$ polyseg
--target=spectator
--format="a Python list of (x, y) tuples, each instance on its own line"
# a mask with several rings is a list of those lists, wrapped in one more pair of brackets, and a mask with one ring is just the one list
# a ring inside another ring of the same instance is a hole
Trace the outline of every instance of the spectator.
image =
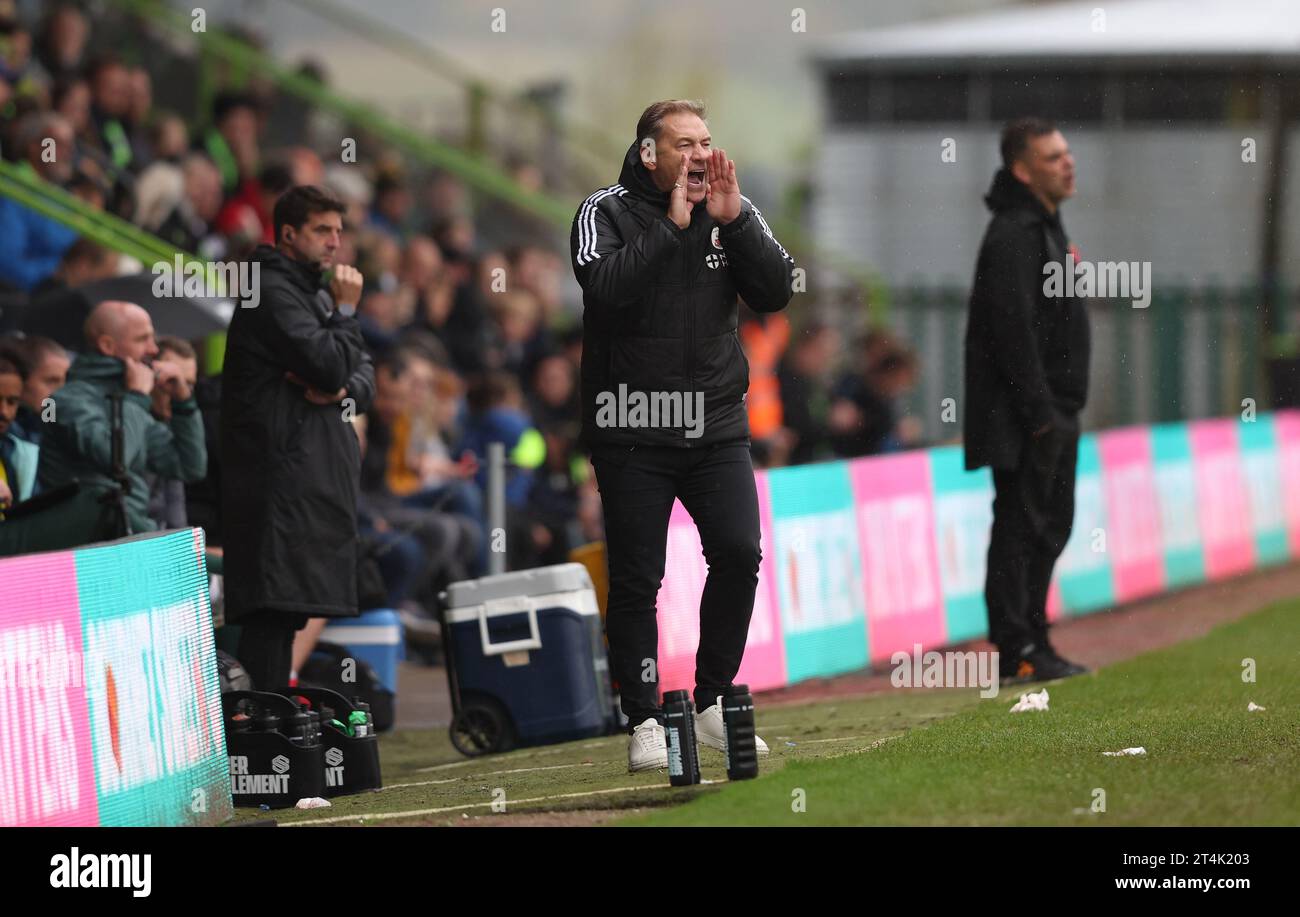
[(552, 327), (560, 320), (563, 304), (562, 289), (563, 259), (552, 251), (537, 245), (519, 245), (507, 250), (506, 255), (509, 277), (514, 288), (525, 290), (537, 300), (540, 311), (540, 321), (543, 327)]
[[(457, 463), (438, 463), (438, 454), (428, 446), (429, 425), (423, 425), (424, 439), (417, 439), (417, 422), (412, 415), (414, 389), (418, 381), (434, 375), (423, 356), (398, 350), (382, 358), (376, 370), (376, 398), (368, 421), (367, 458), (362, 471), (362, 486), (381, 513), (398, 523), (404, 520), (425, 528), (437, 527), (445, 530), (428, 537), (431, 549), (449, 559), (460, 557), (469, 567), (483, 540), (482, 498), (470, 480), (477, 468), (470, 456)], [(432, 510), (461, 517), (435, 523), (423, 519), (423, 513)], [(440, 475), (445, 479), (426, 487), (426, 481)]]
[(831, 416), (832, 438), (837, 456), (848, 458), (883, 453), (919, 445), (922, 430), (916, 418), (899, 416), (898, 400), (915, 385), (916, 361), (911, 351), (887, 337), (869, 334), (864, 343), (865, 371), (845, 375), (836, 386)]
[[(148, 476), (150, 486), (149, 515), (160, 529), (187, 528), (185, 483), (178, 479), (152, 474)], [(192, 392), (197, 381), (197, 358), (193, 347), (187, 340), (165, 335), (157, 340), (159, 352), (152, 365), (157, 372), (163, 364), (172, 364)], [(156, 384), (152, 394), (152, 412), (155, 418), (164, 422), (170, 422), (172, 418), (170, 393), (164, 385)]]
[(71, 125), (77, 138), (90, 144), (95, 144), (92, 117), (92, 95), (90, 85), (84, 78), (73, 77), (56, 83), (51, 95), (51, 103), (53, 111), (64, 116)]
[(190, 145), (188, 128), (184, 119), (172, 112), (161, 112), (156, 115), (149, 130), (148, 140), (155, 163), (161, 161), (175, 164), (181, 163)]
[(438, 506), (446, 511), (463, 515), (475, 521), (481, 531), (485, 524), (481, 494), (473, 479), (477, 471), (476, 461), (472, 453), (465, 452), (453, 461), (439, 420), (456, 403), (443, 394), (441, 379), (443, 372), (422, 349), (407, 346), (402, 352), (410, 381), (408, 409), (407, 460), (419, 477), (419, 489), (406, 502), (410, 505)]
[(577, 366), (562, 352), (550, 351), (539, 358), (534, 365), (531, 381), (530, 414), (537, 427), (545, 434), (553, 432), (576, 440), (580, 425), (580, 400), (577, 385)]
[(90, 37), (90, 27), (87, 18), (73, 3), (63, 3), (57, 5), (49, 14), (40, 32), (36, 50), (37, 58), (50, 78), (56, 81), (77, 77), (83, 68), (85, 51)]
[(69, 350), (79, 350), (83, 341), (80, 331), (91, 312), (92, 302), (81, 286), (116, 275), (119, 258), (118, 253), (87, 238), (80, 238), (66, 251), (53, 275), (40, 283), (32, 292), (30, 303), (18, 319), (17, 325), (26, 334), (50, 337)]
[(437, 227), (445, 225), (455, 218), (461, 217), (470, 212), (469, 195), (464, 183), (454, 175), (439, 170), (429, 177), (426, 194), (427, 207), (431, 219), (430, 226)]
[[(28, 292), (55, 271), (63, 255), (76, 239), (76, 233), (62, 224), (6, 197), (0, 197), (0, 238), (5, 241), (0, 247), (0, 278)], [(36, 113), (27, 116), (18, 126), (15, 147), (21, 158), (20, 168), (32, 175), (58, 185), (66, 184), (72, 177), (72, 156), (75, 140), (72, 128), (66, 118), (52, 113)], [(57, 152), (54, 157), (41, 155), (47, 148)], [(67, 151), (68, 155), (58, 156), (57, 150)]]
[(294, 184), (291, 169), (281, 161), (268, 164), (255, 178), (242, 181), (236, 194), (228, 199), (216, 217), (215, 228), (230, 241), (231, 251), (239, 255), (259, 244), (272, 244), (274, 237), (272, 213), (276, 200)]
[(835, 368), (840, 346), (839, 334), (834, 328), (820, 321), (815, 320), (807, 324), (778, 367), (777, 376), (781, 397), (783, 423), (790, 449), (787, 460), (791, 464), (803, 464), (831, 457), (828, 423), (830, 410), (830, 374)]
[[(428, 570), (428, 558), (423, 544), (412, 534), (395, 528), (373, 508), (363, 492), (359, 501), (358, 516), (359, 532), (363, 539), (363, 552), (367, 542), (374, 548), (373, 553), (388, 591), (387, 607), (396, 608), (409, 598), (419, 578)], [(355, 418), (353, 422), (363, 463), (366, 459), (368, 419), (367, 414)]]
[(179, 167), (167, 161), (157, 161), (143, 172), (138, 182), (135, 221), (182, 251), (196, 253), (211, 257), (224, 253), (225, 243), (214, 235), (212, 224), (221, 206), (222, 198), (220, 173), (203, 153), (191, 153), (185, 157)]
[(756, 466), (769, 467), (785, 464), (794, 443), (784, 425), (780, 386), (777, 371), (789, 342), (791, 331), (789, 318), (782, 313), (760, 313), (743, 308), (737, 332), (750, 369), (749, 387), (746, 402), (752, 442), (751, 451)]
[(522, 377), (535, 361), (539, 352), (545, 347), (545, 335), (540, 325), (539, 301), (530, 293), (520, 288), (490, 295), (488, 302), (493, 322), (491, 327), (495, 352), (496, 368), (505, 370), (517, 377)]
[(131, 72), (121, 60), (114, 55), (109, 54), (100, 57), (89, 68), (88, 75), (93, 98), (91, 116), (97, 142), (117, 171), (124, 171), (132, 167), (137, 158), (137, 152), (133, 147), (131, 134), (132, 80)]
[(0, 517), (11, 504), (31, 498), (35, 490), (40, 448), (15, 434), (14, 426), (21, 403), (22, 393), (25, 385), (24, 372), (16, 362), (6, 356), (0, 355)]
[(457, 452), (473, 452), (478, 468), (476, 480), (481, 491), (486, 492), (488, 469), (488, 446), (493, 443), (503, 443), (506, 462), (505, 498), (507, 513), (507, 551), (510, 565), (516, 567), (535, 566), (538, 542), (545, 539), (535, 528), (528, 512), (530, 495), (537, 470), (546, 460), (545, 439), (532, 423), (525, 409), (522, 393), (516, 377), (504, 370), (480, 374), (471, 382), (467, 395), (468, 410)]
[[(126, 520), (132, 533), (156, 529), (147, 512), (149, 490), (144, 477), (148, 471), (187, 482), (203, 479), (206, 471), (206, 453), (201, 422), (191, 387), (174, 365), (161, 362), (156, 369), (149, 365), (158, 352), (150, 315), (137, 304), (109, 300), (96, 306), (85, 326), (86, 352), (78, 355), (68, 372), (68, 383), (55, 394), (53, 418), (44, 428), (39, 475), (42, 489), (51, 489), (77, 479), (90, 490), (102, 494), (122, 483), (115, 474), (109, 399), (122, 395), (123, 469), (129, 488), (125, 496)], [(165, 389), (172, 414), (167, 421), (156, 419), (150, 412), (155, 385)]]
[(129, 101), (125, 115), (124, 126), (133, 151), (136, 170), (153, 160), (153, 152), (149, 144), (149, 125), (153, 102), (153, 92), (152, 79), (144, 67), (136, 66), (128, 70), (128, 97)]
[(0, 13), (0, 84), (7, 84), (15, 97), (32, 99), (39, 107), (47, 102), (49, 77), (31, 55), (31, 34), (18, 20)]
[[(408, 534), (420, 540), (426, 562), (416, 582), (407, 587), (412, 602), (403, 606), (403, 622), (419, 642), (431, 642), (435, 630), (433, 614), (437, 593), (449, 583), (478, 573), (485, 562), (487, 547), (477, 504), (470, 503), (467, 512), (453, 512), (450, 504), (464, 493), (448, 490), (445, 499), (438, 492), (421, 490), (420, 469), (412, 466), (410, 409), (413, 378), (410, 369), (411, 357), (397, 350), (381, 360), (376, 369), (376, 398), (366, 421), (367, 435), (362, 473), (363, 503), (372, 526), (378, 531)], [(400, 558), (391, 558), (388, 563), (404, 566)]]
[(411, 197), (404, 180), (400, 174), (389, 172), (379, 175), (375, 183), (373, 203), (369, 216), (369, 225), (382, 232), (398, 240), (403, 239), (408, 231), (407, 225), (411, 206)]
[(577, 524), (584, 486), (592, 483), (589, 466), (578, 445), (580, 433), (580, 405), (577, 382), (577, 368), (563, 353), (553, 352), (542, 357), (535, 364), (532, 387), (535, 393), (531, 403), (531, 415), (545, 441), (545, 462), (539, 469), (529, 496), (530, 515), (534, 521), (532, 534), (541, 565), (567, 562), (570, 550), (585, 541)]
[(71, 363), (63, 346), (48, 337), (28, 335), (20, 339), (7, 339), (2, 350), (25, 370), (24, 383), (20, 406), (10, 429), (18, 437), (37, 445), (41, 442), (45, 421), (53, 419), (51, 395), (64, 386)]
[(258, 103), (250, 94), (227, 92), (216, 96), (213, 109), (213, 126), (203, 138), (204, 150), (221, 171), (224, 193), (228, 196), (235, 195), (243, 182), (255, 180), (260, 158), (259, 141)]

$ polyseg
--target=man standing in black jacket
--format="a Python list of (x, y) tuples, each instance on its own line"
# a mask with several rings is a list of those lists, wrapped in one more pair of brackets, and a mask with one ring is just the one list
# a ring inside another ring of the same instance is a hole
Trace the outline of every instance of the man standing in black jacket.
[(357, 615), (357, 509), (361, 455), (351, 418), (368, 410), (374, 394), (374, 372), (353, 313), (362, 291), (362, 275), (354, 267), (334, 263), (342, 232), (343, 203), (320, 188), (299, 185), (278, 198), (273, 215), (277, 246), (259, 246), (250, 257), (260, 295), (256, 305), (237, 307), (229, 329), (223, 372), (220, 435), (222, 462), (221, 493), (227, 621), (242, 625), (237, 655), (259, 690), (277, 690), (289, 681), (293, 635), (311, 617), (340, 617)]
[(618, 184), (596, 191), (578, 208), (570, 241), (575, 275), (584, 292), (584, 334), (581, 375), (584, 440), (590, 449), (603, 504), (610, 577), (607, 624), (612, 669), (630, 727), (629, 768), (633, 771), (666, 766), (667, 757), (658, 696), (656, 599), (664, 573), (668, 523), (674, 499), (680, 499), (697, 525), (709, 570), (702, 597), (694, 695), (697, 736), (702, 744), (721, 749), (723, 737), (719, 697), (738, 672), (746, 642), (761, 555), (759, 519), (746, 408), (749, 370), (737, 333), (738, 294), (756, 312), (774, 312), (786, 307), (793, 293), (793, 260), (775, 239), (758, 209), (740, 194), (734, 162), (712, 145), (701, 104), (673, 99), (648, 106), (638, 122), (636, 138), (627, 151)]
[(985, 199), (993, 214), (979, 252), (966, 335), (965, 468), (992, 467), (995, 494), (985, 593), (989, 619), (989, 635), (1000, 651), (1000, 676), (1013, 680), (1047, 680), (1081, 673), (1086, 670), (1059, 657), (1047, 638), (1046, 604), (1053, 567), (1069, 538), (1073, 520), (1080, 411), (1086, 402), (1090, 342), (1088, 317), (1082, 303), (1074, 297), (1047, 294), (1047, 269), (1052, 262), (1073, 271), (1074, 259), (1061, 220), (1059, 205), (1075, 193), (1075, 162), (1061, 133), (1049, 122), (1027, 117), (1007, 124), (1001, 139), (1002, 167)]

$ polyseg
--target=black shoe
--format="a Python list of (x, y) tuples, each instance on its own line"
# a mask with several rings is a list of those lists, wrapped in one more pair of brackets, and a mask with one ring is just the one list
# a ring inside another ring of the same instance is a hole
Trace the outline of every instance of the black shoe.
[(1028, 658), (1028, 654), (1035, 649), (1031, 646), (1025, 647), (1025, 651), (1018, 653), (999, 653), (999, 681), (1003, 686), (1027, 683), (1035, 680), (1035, 668)]
[(1089, 669), (1082, 665), (1068, 661), (1061, 656), (1057, 652), (1054, 648), (1049, 647), (1047, 651), (1064, 667), (1066, 677), (1089, 673)]
[(1071, 677), (1086, 672), (1085, 668), (1069, 662), (1056, 655), (1050, 648), (1036, 648), (1024, 654), (1019, 663), (1017, 675), (1022, 680), (1038, 682), (1049, 681)]

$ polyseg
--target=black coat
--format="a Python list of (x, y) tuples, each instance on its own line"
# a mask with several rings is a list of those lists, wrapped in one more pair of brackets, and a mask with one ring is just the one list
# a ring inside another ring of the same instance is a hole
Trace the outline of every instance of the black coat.
[[(575, 275), (584, 293), (584, 333), (581, 372), (583, 439), (588, 445), (605, 442), (690, 447), (749, 438), (746, 401), (750, 371), (737, 334), (738, 294), (756, 312), (774, 312), (786, 307), (793, 293), (793, 260), (775, 239), (760, 212), (745, 198), (739, 218), (721, 227), (708, 215), (704, 202), (695, 205), (688, 228), (681, 230), (667, 217), (669, 194), (657, 189), (639, 157), (639, 142), (628, 148), (618, 184), (592, 194), (578, 210), (572, 227), (571, 248)], [(691, 439), (683, 428), (602, 426), (598, 421), (598, 394), (617, 395), (623, 383), (628, 393), (704, 393), (703, 435)]]
[[(220, 425), (226, 614), (231, 622), (254, 610), (274, 610), (314, 616), (348, 616), (357, 614), (357, 507), (360, 454), (353, 426), (344, 419), (345, 409), (359, 415), (368, 409), (374, 393), (373, 365), (363, 346), (357, 320), (333, 310), (328, 293), (320, 288), (319, 271), (261, 245), (250, 259), (260, 264), (260, 303), (254, 308), (237, 308), (230, 325), (224, 363)], [(323, 391), (333, 392), (343, 387), (354, 402), (319, 406), (306, 400), (303, 387), (285, 380), (289, 371)]]
[(1023, 184), (1004, 168), (997, 173), (985, 201), (993, 215), (981, 244), (970, 301), (965, 346), (964, 448), (967, 470), (987, 465), (1001, 469), (1017, 468), (1026, 439), (1044, 426), (1076, 427), (1076, 416), (1086, 402), (1090, 345), (1089, 320), (1082, 302), (1074, 297), (1048, 297), (1044, 267), (1051, 260), (1068, 266), (1068, 244), (1058, 211), (1051, 215)]

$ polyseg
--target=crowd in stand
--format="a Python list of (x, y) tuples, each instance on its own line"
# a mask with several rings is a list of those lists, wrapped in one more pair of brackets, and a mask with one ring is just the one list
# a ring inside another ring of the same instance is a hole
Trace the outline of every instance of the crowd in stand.
[[(600, 505), (589, 463), (579, 443), (578, 374), (582, 343), (580, 311), (567, 254), (533, 217), (478, 200), (454, 174), (418, 172), (393, 151), (340, 162), (338, 144), (268, 146), (268, 122), (284, 99), (261, 89), (218, 92), (209, 111), (178, 113), (155, 107), (150, 69), (103, 46), (79, 4), (49, 4), (33, 22), (22, 18), (12, 0), (0, 0), (0, 150), (8, 162), (203, 259), (238, 261), (260, 243), (273, 243), (272, 208), (281, 192), (298, 185), (325, 185), (348, 206), (342, 263), (359, 267), (366, 281), (357, 313), (377, 368), (373, 409), (356, 421), (363, 451), (361, 523), (383, 581), (384, 602), (430, 613), (437, 589), (455, 577), (484, 573), (493, 538), (484, 513), (487, 445), (502, 442), (508, 454), (506, 551), (511, 569), (565, 561), (574, 547), (601, 538)], [(217, 494), (223, 483), (214, 443), (220, 380), (218, 349), (155, 333), (148, 311), (93, 301), (82, 288), (105, 278), (149, 269), (10, 198), (0, 195), (0, 503), (11, 505), (66, 484), (67, 477), (120, 484), (107, 444), (87, 439), (109, 434), (94, 399), (102, 375), (115, 373), (137, 421), (127, 432), (144, 444), (126, 456), (133, 529), (202, 525), (213, 547), (222, 543)], [(751, 366), (749, 409), (756, 466), (769, 467), (872, 454), (922, 444), (915, 420), (899, 416), (899, 398), (913, 386), (917, 370), (911, 351), (885, 332), (871, 332), (845, 352), (839, 331), (794, 309), (792, 314), (746, 315), (740, 334)], [(538, 184), (536, 167), (516, 162), (511, 175)], [(69, 407), (57, 393), (77, 382), (80, 402)]]

